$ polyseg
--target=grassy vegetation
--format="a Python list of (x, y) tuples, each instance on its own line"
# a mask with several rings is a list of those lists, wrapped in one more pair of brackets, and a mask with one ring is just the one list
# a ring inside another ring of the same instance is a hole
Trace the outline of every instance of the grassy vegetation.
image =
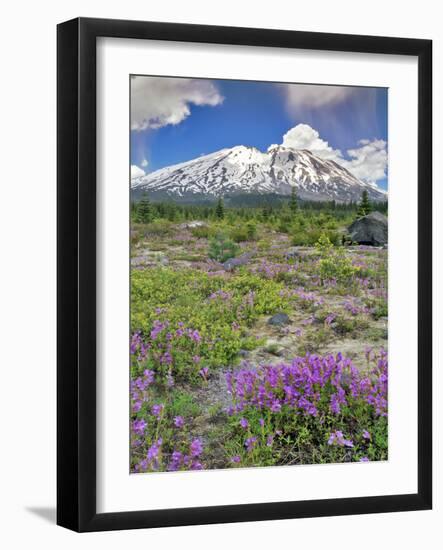
[[(295, 203), (290, 201), (246, 207), (229, 207), (221, 201), (214, 205), (178, 205), (170, 203), (152, 203), (147, 199), (132, 206), (131, 251), (131, 466), (133, 471), (178, 470), (239, 466), (378, 460), (387, 458), (387, 361), (386, 357), (387, 275), (387, 250), (342, 245), (345, 228), (357, 217), (358, 205)], [(287, 321), (272, 326), (268, 321), (275, 313), (286, 313)], [(222, 263), (231, 258), (238, 258), (238, 265), (228, 269)]]

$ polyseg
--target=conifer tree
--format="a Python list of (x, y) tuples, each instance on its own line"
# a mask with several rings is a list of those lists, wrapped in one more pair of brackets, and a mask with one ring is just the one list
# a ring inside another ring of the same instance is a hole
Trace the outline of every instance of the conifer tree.
[(138, 221), (141, 223), (148, 223), (152, 222), (153, 216), (151, 203), (147, 194), (148, 193), (143, 193), (143, 194), (138, 207)]
[(265, 205), (262, 210), (261, 215), (263, 220), (266, 221), (271, 217), (273, 213), (273, 209), (271, 205)]
[(176, 205), (173, 203), (169, 203), (166, 207), (166, 216), (169, 221), (174, 221), (176, 217), (177, 211)]
[(164, 203), (158, 203), (157, 205), (157, 209), (158, 217), (163, 218), (165, 217), (165, 207)]
[(297, 197), (296, 188), (293, 186), (291, 189), (291, 195), (289, 203), (289, 207), (291, 211), (292, 214), (295, 214), (297, 212), (298, 208), (298, 201)]
[(224, 206), (222, 197), (219, 197), (216, 208), (215, 213), (217, 218), (221, 220), (222, 219), (224, 218)]
[(371, 212), (372, 211), (372, 207), (369, 198), (367, 190), (364, 190), (362, 193), (361, 200), (358, 206), (357, 214), (357, 218), (359, 218), (365, 216)]

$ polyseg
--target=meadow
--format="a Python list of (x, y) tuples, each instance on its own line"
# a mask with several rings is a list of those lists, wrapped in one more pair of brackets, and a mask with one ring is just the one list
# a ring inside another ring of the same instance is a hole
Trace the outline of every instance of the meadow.
[(339, 205), (334, 203), (298, 204), (295, 197), (285, 202), (268, 201), (262, 205), (180, 205), (166, 202), (151, 203), (146, 197), (131, 206), (131, 449), (131, 472), (167, 471), (387, 460), (388, 452), (387, 425), (388, 416), (387, 395), (388, 374), (387, 347), (387, 249), (357, 245), (346, 240), (346, 228), (359, 214), (358, 205)]

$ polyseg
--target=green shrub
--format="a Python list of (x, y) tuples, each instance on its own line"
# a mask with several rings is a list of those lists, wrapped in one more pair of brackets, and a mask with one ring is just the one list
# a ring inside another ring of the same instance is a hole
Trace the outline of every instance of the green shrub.
[(257, 234), (257, 229), (256, 224), (252, 222), (245, 223), (247, 224), (238, 225), (230, 229), (229, 234), (230, 238), (237, 243), (256, 240)]
[(199, 405), (191, 394), (187, 392), (179, 390), (175, 390), (171, 396), (171, 402), (170, 411), (172, 416), (194, 417), (199, 415), (201, 411)]
[(371, 297), (365, 299), (365, 305), (371, 310), (373, 315), (375, 319), (379, 319), (379, 318), (388, 316), (388, 304), (386, 299), (382, 297)]
[(343, 284), (347, 283), (360, 272), (360, 268), (353, 265), (349, 257), (345, 256), (345, 251), (343, 247), (334, 247), (326, 234), (322, 234), (316, 244), (316, 249), (320, 256), (319, 265), (319, 274), (322, 281), (334, 279), (339, 283)]
[(356, 336), (362, 331), (368, 329), (369, 325), (368, 321), (360, 316), (348, 316), (341, 314), (336, 316), (334, 320), (334, 331), (338, 334), (342, 336)]
[(277, 229), (279, 232), (284, 233), (290, 233), (291, 229), (291, 225), (289, 220), (281, 219), (279, 222)]
[(238, 254), (239, 248), (237, 244), (222, 233), (220, 233), (210, 240), (209, 245), (208, 256), (212, 259), (223, 263), (229, 259), (234, 257)]
[(312, 246), (318, 240), (321, 235), (321, 230), (297, 230), (292, 236), (291, 242), (295, 246)]
[(156, 220), (150, 223), (143, 226), (145, 236), (154, 236), (163, 237), (167, 236), (172, 235), (173, 231), (173, 224), (167, 220), (162, 219), (160, 220)]
[(271, 243), (270, 241), (265, 239), (262, 239), (257, 242), (257, 249), (261, 252), (263, 253), (268, 251), (271, 247)]
[(248, 222), (246, 225), (246, 229), (248, 240), (250, 240), (251, 241), (256, 239), (257, 235), (257, 228), (256, 224), (252, 222)]
[(244, 242), (249, 240), (247, 230), (245, 226), (242, 227), (238, 226), (232, 229), (231, 229), (229, 233), (230, 237), (233, 241), (237, 243)]
[[(220, 276), (212, 276), (205, 272), (189, 268), (176, 271), (170, 268), (153, 267), (146, 270), (132, 271), (131, 276), (131, 326), (133, 334), (138, 334), (142, 341), (150, 344), (149, 355), (140, 358), (138, 351), (133, 355), (132, 372), (134, 376), (149, 368), (155, 371), (165, 381), (170, 373), (175, 379), (196, 382), (200, 380), (199, 370), (204, 367), (226, 366), (234, 361), (240, 349), (251, 349), (259, 343), (245, 334), (247, 328), (261, 315), (274, 313), (288, 308), (288, 300), (282, 295), (283, 285), (272, 280), (267, 280), (243, 270), (228, 280)], [(170, 354), (164, 354), (168, 348)]]
[(308, 229), (299, 229), (294, 231), (292, 238), (292, 244), (295, 246), (311, 246), (315, 245), (322, 236), (322, 235), (326, 236), (333, 245), (339, 245), (341, 237), (339, 232), (332, 230), (317, 228), (310, 228)]
[(211, 230), (209, 226), (201, 226), (197, 227), (191, 228), (191, 232), (194, 237), (199, 238), (208, 238), (211, 234)]

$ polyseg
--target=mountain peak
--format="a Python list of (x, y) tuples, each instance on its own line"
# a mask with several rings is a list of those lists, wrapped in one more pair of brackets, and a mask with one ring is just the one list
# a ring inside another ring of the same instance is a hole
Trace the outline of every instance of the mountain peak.
[(324, 159), (307, 150), (298, 150), (280, 145), (271, 145), (265, 153), (255, 147), (239, 145), (231, 148), (227, 148), (175, 165), (166, 167), (132, 180), (132, 188), (163, 197), (195, 199), (240, 194), (289, 194), (294, 186), (300, 198), (310, 200), (335, 200), (339, 202), (356, 201), (360, 199), (362, 191), (367, 190), (371, 200), (385, 200), (385, 193), (375, 186), (361, 181), (333, 160)]

